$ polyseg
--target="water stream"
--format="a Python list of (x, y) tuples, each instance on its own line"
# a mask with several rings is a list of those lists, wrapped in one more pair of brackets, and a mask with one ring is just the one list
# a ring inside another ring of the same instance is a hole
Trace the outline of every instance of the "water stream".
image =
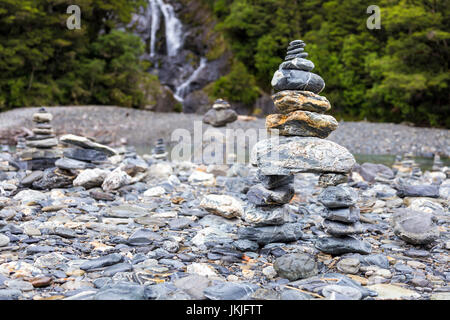
[(202, 57), (200, 61), (199, 67), (194, 71), (188, 79), (177, 88), (175, 93), (174, 96), (177, 100), (181, 102), (183, 101), (185, 96), (189, 93), (189, 88), (192, 82), (197, 78), (199, 74), (203, 69), (206, 65), (207, 59), (203, 57)]

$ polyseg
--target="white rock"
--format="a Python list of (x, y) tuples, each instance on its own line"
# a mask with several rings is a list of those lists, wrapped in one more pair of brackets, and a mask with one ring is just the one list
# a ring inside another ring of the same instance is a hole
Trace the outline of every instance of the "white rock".
[(101, 186), (107, 176), (109, 172), (101, 169), (96, 168), (94, 169), (87, 169), (82, 171), (73, 182), (74, 187), (75, 186), (81, 186), (86, 188), (87, 189)]
[(191, 263), (193, 264), (187, 266), (187, 273), (194, 274), (196, 274), (210, 278), (219, 278), (219, 276), (216, 271), (213, 267), (205, 263)]
[(41, 256), (36, 259), (34, 264), (36, 267), (43, 268), (53, 268), (62, 263), (68, 260), (68, 259), (61, 254), (57, 252), (51, 252), (53, 253), (46, 254)]
[(39, 201), (45, 200), (47, 197), (45, 194), (39, 191), (33, 190), (23, 190), (16, 194), (13, 199), (16, 200), (20, 201), (24, 205), (32, 205)]
[(92, 141), (85, 137), (73, 135), (74, 134), (69, 134), (61, 136), (60, 141), (66, 143), (78, 146), (85, 148), (95, 149), (96, 150), (101, 151), (111, 156), (114, 155), (118, 154), (118, 152), (112, 148), (109, 147)]
[(192, 184), (200, 184), (206, 186), (214, 186), (215, 184), (215, 179), (213, 174), (203, 172), (203, 171), (196, 170), (189, 176), (188, 181)]
[(102, 185), (102, 190), (107, 191), (116, 190), (125, 185), (129, 184), (131, 178), (127, 173), (123, 171), (119, 168), (116, 168), (116, 169), (108, 174), (105, 179)]
[(146, 197), (159, 197), (165, 194), (166, 192), (164, 188), (159, 186), (158, 187), (154, 187), (149, 189), (145, 191), (143, 195)]
[(171, 175), (173, 174), (173, 169), (171, 165), (167, 163), (162, 162), (153, 165), (148, 169), (149, 171), (149, 175), (154, 177), (167, 178)]
[(276, 278), (277, 274), (273, 266), (268, 266), (262, 269), (262, 271), (263, 275), (267, 277), (268, 279), (272, 279)]
[(200, 203), (200, 207), (203, 208), (209, 212), (227, 218), (241, 217), (243, 213), (243, 209), (241, 203), (233, 197), (225, 195), (216, 195), (210, 194), (212, 195), (206, 195)]
[(7, 235), (0, 234), (0, 247), (3, 247), (8, 245), (10, 241), (9, 237), (5, 236)]
[(373, 285), (367, 286), (367, 289), (375, 291), (378, 293), (377, 299), (391, 299), (412, 298), (420, 298), (420, 294), (416, 292), (396, 285), (388, 284), (375, 284)]

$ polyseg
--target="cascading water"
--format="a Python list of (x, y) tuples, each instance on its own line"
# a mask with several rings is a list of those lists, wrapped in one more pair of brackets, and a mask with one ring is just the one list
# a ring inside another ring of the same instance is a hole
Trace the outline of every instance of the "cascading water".
[(183, 45), (183, 27), (181, 21), (176, 16), (173, 8), (170, 4), (166, 4), (161, 0), (149, 0), (151, 17), (150, 40), (150, 56), (153, 57), (156, 51), (155, 47), (156, 39), (156, 34), (160, 27), (160, 15), (163, 14), (165, 26), (165, 34), (167, 50), (167, 55), (171, 57), (175, 56)]
[(174, 96), (178, 101), (182, 102), (187, 94), (189, 89), (190, 84), (197, 78), (199, 74), (206, 65), (207, 59), (205, 58), (201, 58), (199, 67), (197, 68), (187, 80), (178, 87)]
[[(184, 48), (184, 40), (189, 34), (189, 29), (184, 27), (182, 23), (178, 18), (172, 5), (168, 0), (148, 0), (148, 4), (145, 9), (141, 8), (140, 12), (133, 16), (132, 22), (129, 26), (134, 28), (135, 32), (145, 41), (149, 44), (149, 52), (141, 58), (153, 61), (153, 69), (149, 71), (157, 75), (162, 84), (172, 89), (173, 94), (176, 100), (182, 103), (184, 99), (194, 88), (199, 89), (198, 81), (202, 82), (202, 86), (205, 80), (201, 76), (202, 70), (204, 73), (207, 63), (207, 59), (200, 57), (199, 65), (196, 68), (192, 66), (192, 56), (199, 57), (199, 54)], [(166, 48), (166, 52), (162, 53), (159, 46), (158, 37), (162, 36), (162, 29), (164, 33)]]

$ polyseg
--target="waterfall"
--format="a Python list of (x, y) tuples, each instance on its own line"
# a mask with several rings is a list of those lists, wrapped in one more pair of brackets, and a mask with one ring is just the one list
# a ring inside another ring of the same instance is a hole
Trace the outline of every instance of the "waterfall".
[(160, 22), (160, 12), (158, 6), (157, 8), (156, 0), (149, 0), (150, 6), (151, 19), (150, 38), (150, 56), (154, 58), (155, 52), (156, 34), (159, 28)]
[(175, 93), (174, 96), (178, 101), (183, 102), (184, 98), (188, 92), (190, 84), (194, 81), (202, 70), (206, 65), (207, 59), (203, 57), (202, 57), (200, 61), (200, 65), (199, 66), (192, 74), (188, 79), (177, 88)]
[(156, 34), (159, 29), (160, 25), (160, 18), (161, 12), (164, 17), (165, 29), (165, 33), (167, 50), (167, 54), (170, 58), (176, 55), (183, 44), (183, 27), (181, 21), (177, 18), (175, 14), (174, 9), (170, 4), (166, 4), (161, 0), (149, 0), (150, 8), (151, 19), (150, 36), (150, 56), (153, 57), (156, 51), (155, 47), (156, 39)]

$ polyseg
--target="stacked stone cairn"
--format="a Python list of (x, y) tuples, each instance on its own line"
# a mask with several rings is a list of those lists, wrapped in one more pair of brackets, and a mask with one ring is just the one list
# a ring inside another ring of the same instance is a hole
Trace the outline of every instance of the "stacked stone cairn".
[[(329, 101), (324, 97), (318, 95), (325, 86), (324, 80), (312, 71), (315, 65), (305, 58), (309, 55), (304, 50), (305, 44), (301, 39), (290, 42), (286, 58), (274, 75), (272, 85), (276, 92), (272, 97), (280, 114), (269, 115), (266, 120), (266, 128), (273, 133), (278, 132), (280, 136), (259, 141), (254, 147), (251, 154), (251, 163), (258, 168), (258, 178), (261, 183), (251, 187), (247, 194), (248, 200), (254, 205), (244, 212), (244, 219), (255, 226), (240, 229), (241, 238), (258, 241), (260, 245), (275, 242), (286, 242), (298, 240), (302, 237), (299, 223), (290, 223), (287, 205), (294, 196), (293, 182), (295, 173), (307, 172), (320, 173), (319, 184), (325, 188), (319, 198), (326, 203), (325, 228), (333, 237), (319, 239), (315, 247), (327, 253), (329, 244), (345, 248), (338, 253), (351, 252), (369, 252), (371, 246), (347, 235), (360, 232), (359, 211), (355, 206), (357, 195), (351, 188), (336, 185), (347, 182), (348, 173), (356, 162), (353, 156), (346, 148), (328, 140), (323, 140), (339, 126), (336, 119), (323, 113), (331, 108)], [(261, 240), (261, 235), (269, 232), (267, 228), (271, 228), (271, 238)], [(348, 246), (347, 242), (352, 242), (352, 246)], [(261, 228), (262, 224), (269, 225)], [(362, 250), (354, 249), (359, 246)]]
[(236, 112), (232, 109), (230, 104), (226, 101), (222, 99), (217, 99), (210, 110), (204, 115), (203, 120), (204, 123), (212, 125), (214, 127), (222, 127), (237, 120), (238, 116)]
[(53, 167), (57, 159), (61, 157), (61, 151), (58, 147), (58, 142), (51, 124), (53, 117), (45, 108), (40, 108), (34, 115), (32, 119), (36, 127), (32, 130), (34, 135), (25, 138), (25, 144), (23, 140), (18, 140), (17, 148), (20, 150), (19, 155), (19, 159), (27, 164), (26, 168), (30, 170), (41, 170)]
[(443, 163), (439, 155), (436, 153), (434, 156), (432, 168), (432, 171), (437, 172), (442, 171), (443, 167)]
[(163, 139), (161, 138), (160, 137), (157, 141), (155, 148), (153, 150), (153, 157), (156, 159), (167, 160), (168, 153), (167, 153), (165, 144)]

